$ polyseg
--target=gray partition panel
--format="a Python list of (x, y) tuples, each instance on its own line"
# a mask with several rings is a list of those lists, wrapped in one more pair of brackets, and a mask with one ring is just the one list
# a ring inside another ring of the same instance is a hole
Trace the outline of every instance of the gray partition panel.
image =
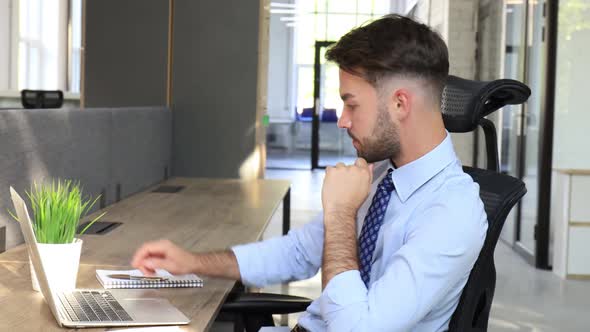
[(259, 2), (236, 0), (218, 0), (216, 1), (175, 1), (174, 6), (174, 33), (172, 99), (173, 131), (173, 175), (184, 176), (215, 177), (237, 177), (240, 166), (254, 149), (255, 141), (257, 72), (258, 66)]
[(30, 189), (32, 182), (59, 178), (79, 180), (87, 194), (99, 195), (109, 182), (109, 140), (110, 112), (102, 111), (89, 113), (78, 110), (61, 110), (12, 110), (0, 112), (0, 149), (1, 153), (0, 164), (0, 224), (7, 224), (7, 249), (23, 241), (17, 223), (11, 220), (6, 210), (12, 207), (8, 189), (12, 185), (20, 193), (24, 196), (24, 191)]
[(86, 5), (85, 28), (85, 72), (84, 85), (85, 107), (114, 107), (159, 106), (166, 105), (168, 60), (169, 0), (87, 0)]
[(120, 186), (120, 198), (124, 198), (164, 179), (170, 168), (171, 153), (172, 125), (171, 113), (168, 109), (161, 107), (157, 108), (124, 108), (112, 110), (111, 151), (111, 182), (115, 190), (114, 195), (109, 195), (108, 202), (110, 203), (117, 198), (117, 185)]
[(10, 248), (22, 242), (22, 237), (17, 223), (13, 221), (6, 210), (12, 208), (8, 187), (12, 186), (23, 195), (31, 186), (32, 182), (59, 178), (79, 180), (84, 188), (85, 193), (96, 196), (104, 192), (107, 205), (116, 200), (118, 184), (120, 188), (120, 196), (124, 198), (162, 180), (171, 161), (171, 114), (167, 108), (144, 108), (49, 110), (0, 110), (0, 228), (6, 224), (6, 247)]

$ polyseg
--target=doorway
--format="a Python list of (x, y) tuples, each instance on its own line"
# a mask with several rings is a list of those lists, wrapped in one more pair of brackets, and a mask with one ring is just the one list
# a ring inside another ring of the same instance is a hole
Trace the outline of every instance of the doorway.
[(524, 105), (510, 105), (503, 108), (501, 124), (502, 134), (500, 164), (500, 171), (520, 179), (526, 184), (528, 193), (511, 212), (506, 221), (501, 238), (530, 263), (540, 268), (550, 269), (549, 204), (540, 204), (549, 197), (550, 173), (543, 171), (542, 165), (552, 158), (548, 153), (552, 147), (540, 143), (545, 139), (542, 134), (544, 122), (552, 120), (552, 110), (547, 109), (545, 100), (547, 84), (552, 78), (547, 76), (545, 72), (547, 61), (546, 55), (548, 47), (554, 47), (554, 44), (549, 45), (546, 31), (547, 23), (547, 6), (545, 1), (505, 1), (504, 8), (506, 15), (504, 77), (525, 82), (531, 89), (531, 95)]
[(339, 68), (335, 63), (327, 62), (325, 59), (326, 50), (336, 42), (330, 41), (316, 41), (315, 45), (314, 68), (314, 103), (312, 121), (312, 131), (311, 168), (315, 169), (333, 165), (339, 162), (343, 162), (346, 164), (353, 164), (356, 158), (356, 152), (352, 144), (352, 140), (344, 129), (338, 128), (337, 122), (342, 112), (342, 103), (339, 92)]

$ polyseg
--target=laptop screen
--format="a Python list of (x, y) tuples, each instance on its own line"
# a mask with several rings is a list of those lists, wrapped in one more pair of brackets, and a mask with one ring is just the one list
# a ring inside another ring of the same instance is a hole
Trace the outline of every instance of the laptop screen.
[(41, 291), (53, 314), (59, 322), (60, 320), (57, 312), (53, 294), (49, 285), (43, 265), (32, 226), (31, 220), (29, 216), (26, 204), (17, 192), (11, 187), (10, 188), (11, 195), (21, 229), (25, 240), (29, 255), (39, 283)]

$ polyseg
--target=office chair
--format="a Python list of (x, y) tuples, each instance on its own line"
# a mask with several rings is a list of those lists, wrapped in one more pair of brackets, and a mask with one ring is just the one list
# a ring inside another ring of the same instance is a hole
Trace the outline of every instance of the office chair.
[[(465, 166), (464, 171), (472, 177), (480, 186), (480, 196), (483, 202), (488, 219), (488, 227), (486, 239), (465, 286), (458, 305), (451, 318), (449, 332), (467, 332), (486, 331), (495, 288), (496, 274), (493, 254), (503, 226), (509, 212), (526, 193), (525, 184), (520, 180), (505, 174), (498, 173), (498, 153), (496, 132), (493, 122), (483, 118), (506, 105), (523, 104), (528, 98), (531, 90), (525, 85), (517, 81), (504, 79), (487, 82), (472, 81), (453, 76), (449, 76), (443, 92), (442, 110), (445, 127), (449, 132), (462, 133), (470, 132), (481, 126), (484, 132), (486, 145), (487, 165), (486, 169), (475, 168)], [(272, 314), (283, 314), (303, 311), (311, 303), (310, 299), (299, 297), (273, 294), (236, 292), (230, 296), (220, 311), (235, 314), (243, 324), (236, 324), (236, 331), (243, 331), (244, 326), (247, 332), (257, 331), (262, 326), (273, 326)]]
[(61, 108), (63, 104), (64, 96), (62, 91), (58, 90), (48, 91), (50, 90), (21, 90), (21, 102), (24, 108), (28, 109), (53, 108)]
[(301, 114), (297, 113), (298, 112), (295, 113), (297, 122), (298, 121), (305, 122), (311, 122), (313, 117), (314, 108), (303, 108)]
[(504, 224), (509, 212), (526, 193), (526, 187), (522, 181), (508, 175), (499, 173), (498, 153), (496, 131), (493, 123), (484, 117), (506, 105), (522, 104), (527, 100), (531, 92), (525, 84), (512, 80), (504, 79), (487, 82), (479, 82), (462, 79), (454, 76), (449, 76), (443, 94), (443, 118), (446, 128), (451, 132), (470, 132), (481, 126), (484, 132), (487, 156), (487, 169), (464, 167), (464, 171), (472, 177), (480, 186), (480, 194), (488, 219), (488, 227), (486, 239), (472, 270), (457, 307), (451, 318), (448, 331), (465, 331), (469, 332), (486, 331), (495, 288), (496, 274), (494, 259), (494, 251)]
[(320, 120), (322, 122), (336, 123), (338, 122), (338, 118), (337, 114), (336, 109), (326, 108), (327, 109), (323, 109)]

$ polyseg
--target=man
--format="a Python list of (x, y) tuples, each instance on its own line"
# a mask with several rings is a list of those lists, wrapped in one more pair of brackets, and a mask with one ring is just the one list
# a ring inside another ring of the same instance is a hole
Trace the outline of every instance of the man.
[(359, 156), (354, 165), (339, 164), (327, 168), (322, 190), (323, 217), (285, 236), (257, 243), (241, 245), (224, 252), (197, 254), (187, 252), (166, 241), (145, 244), (135, 255), (132, 265), (150, 274), (156, 268), (163, 268), (173, 273), (194, 273), (216, 277), (241, 279), (245, 284), (259, 286), (308, 278), (322, 268), (322, 293), (301, 316), (296, 331), (445, 331), (485, 238), (487, 221), (478, 186), (464, 172), (454, 152), (450, 136), (445, 130), (440, 109), (442, 90), (448, 71), (448, 51), (442, 39), (426, 26), (399, 15), (390, 15), (349, 32), (325, 56), (340, 66), (340, 92), (345, 106), (337, 126), (347, 129)]

